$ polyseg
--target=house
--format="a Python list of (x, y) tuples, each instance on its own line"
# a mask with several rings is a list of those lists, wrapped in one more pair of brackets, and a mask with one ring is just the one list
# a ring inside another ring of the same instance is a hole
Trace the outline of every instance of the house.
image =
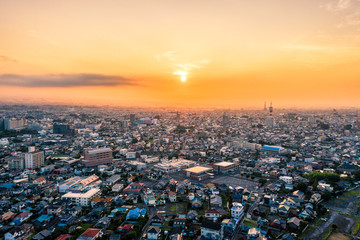
[(134, 194), (139, 195), (145, 188), (145, 184), (143, 183), (139, 183), (133, 182), (129, 184), (123, 191), (124, 193), (129, 194), (133, 193)]
[(310, 201), (313, 202), (319, 202), (321, 199), (321, 195), (319, 193), (315, 193), (311, 196)]
[(149, 195), (145, 195), (144, 198), (145, 205), (146, 204), (149, 206), (156, 206), (156, 197), (155, 199), (154, 195), (150, 194)]
[(250, 228), (248, 231), (247, 235), (247, 239), (249, 240), (262, 239), (263, 235), (264, 236), (259, 228)]
[(297, 217), (294, 217), (290, 218), (287, 222), (288, 226), (292, 228), (293, 229), (299, 229), (300, 225), (300, 219), (296, 218)]
[(321, 191), (327, 191), (331, 192), (333, 191), (333, 187), (331, 187), (331, 185), (326, 183), (325, 181), (319, 181), (318, 184), (317, 188)]
[(117, 193), (121, 191), (124, 187), (124, 185), (122, 184), (116, 184), (112, 186), (112, 191)]
[(25, 232), (24, 231), (21, 227), (17, 227), (13, 228), (8, 232), (5, 235), (5, 240), (14, 240), (18, 239), (22, 236), (23, 236)]
[(218, 195), (217, 195), (214, 194), (210, 196), (210, 205), (213, 207), (221, 207), (222, 205), (222, 198)]
[(102, 231), (103, 230), (94, 228), (90, 228), (88, 229), (77, 238), (77, 240), (93, 240), (97, 238), (102, 236)]
[(105, 198), (101, 198), (98, 196), (94, 198), (91, 201), (91, 206), (93, 207), (98, 204), (103, 204), (105, 206), (110, 206), (113, 201), (113, 198), (109, 197)]
[(25, 211), (19, 214), (15, 217), (13, 222), (10, 223), (10, 225), (19, 225), (30, 218), (33, 214), (32, 213), (28, 211)]
[(218, 210), (214, 209), (208, 209), (210, 210), (206, 210), (205, 213), (205, 217), (210, 220), (218, 219), (220, 216), (220, 212)]
[(156, 214), (151, 220), (151, 225), (156, 226), (161, 226), (163, 224), (164, 220), (162, 216), (158, 214)]
[(244, 201), (248, 201), (250, 197), (251, 194), (250, 191), (249, 191), (246, 189), (245, 188), (242, 194), (242, 197)]
[(292, 196), (296, 198), (301, 201), (303, 201), (305, 197), (305, 195), (302, 191), (298, 190), (297, 190), (293, 192)]
[(233, 207), (231, 209), (231, 216), (234, 218), (241, 219), (244, 215), (244, 208), (242, 204), (241, 203), (233, 202)]
[(32, 182), (37, 185), (41, 185), (46, 184), (46, 179), (43, 177), (41, 177), (36, 179)]
[(280, 176), (279, 179), (283, 181), (287, 184), (292, 184), (293, 180), (293, 178), (289, 176)]
[(139, 218), (141, 216), (145, 216), (146, 212), (146, 209), (145, 208), (141, 209), (140, 208), (136, 208), (131, 210), (130, 210), (126, 216), (126, 220), (135, 220)]
[(31, 224), (23, 224), (23, 225), (13, 228), (9, 231), (10, 232), (5, 233), (4, 239), (7, 240), (17, 240), (25, 238), (30, 235), (32, 230), (33, 230), (33, 225)]
[(178, 227), (185, 228), (186, 223), (186, 219), (184, 218), (175, 218), (173, 223), (173, 227)]
[(169, 201), (172, 202), (176, 202), (177, 201), (177, 197), (175, 192), (170, 191), (168, 194)]
[(278, 213), (283, 216), (287, 216), (290, 210), (290, 207), (286, 205), (281, 205), (283, 204), (279, 205), (278, 209)]
[(44, 230), (43, 230), (36, 234), (32, 239), (37, 240), (42, 240), (48, 237), (52, 234), (52, 232), (46, 229)]
[(67, 240), (71, 238), (73, 236), (69, 234), (63, 234), (59, 236), (54, 240)]
[(234, 219), (224, 219), (221, 224), (222, 224), (222, 225), (224, 229), (225, 231), (225, 229), (229, 229), (230, 231), (234, 231), (236, 227), (237, 223)]
[(75, 218), (74, 216), (67, 214), (66, 214), (62, 216), (59, 223), (58, 224), (59, 227), (64, 227), (70, 225), (74, 222)]
[(198, 214), (197, 211), (193, 210), (190, 210), (187, 215), (187, 219), (192, 220), (196, 220), (198, 218)]
[(118, 232), (123, 236), (124, 236), (132, 231), (133, 231), (134, 227), (134, 225), (130, 224), (126, 224), (123, 226), (119, 226), (117, 229)]
[(147, 239), (156, 240), (158, 239), (160, 231), (160, 228), (156, 226), (150, 226), (147, 232)]
[(221, 240), (223, 237), (223, 228), (221, 224), (221, 223), (210, 221), (203, 221), (201, 227), (201, 237), (205, 239), (217, 240)]

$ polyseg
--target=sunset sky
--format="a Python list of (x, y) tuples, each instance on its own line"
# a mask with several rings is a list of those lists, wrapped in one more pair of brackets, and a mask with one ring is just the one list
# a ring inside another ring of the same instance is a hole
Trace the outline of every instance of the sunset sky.
[(264, 101), (271, 102), (278, 107), (360, 107), (360, 0), (189, 0), (132, 0), (128, 1), (112, 0), (63, 0), (59, 1), (39, 0), (0, 0), (0, 82), (1, 102), (12, 101), (20, 103), (41, 102), (50, 103), (145, 106), (197, 106), (235, 108), (262, 108)]

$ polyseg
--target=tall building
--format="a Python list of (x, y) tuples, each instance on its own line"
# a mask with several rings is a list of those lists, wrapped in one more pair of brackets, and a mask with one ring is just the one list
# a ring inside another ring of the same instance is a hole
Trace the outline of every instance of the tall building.
[(269, 116), (266, 120), (266, 122), (265, 122), (267, 127), (272, 128), (275, 126), (275, 118), (274, 120), (272, 113), (273, 115), (273, 108), (272, 103), (271, 101), (269, 108)]
[(136, 121), (136, 117), (135, 114), (130, 114), (130, 122), (132, 125), (134, 121), (135, 122)]
[(264, 101), (264, 111), (267, 111), (266, 101), (265, 103)]
[(223, 116), (222, 123), (225, 128), (229, 123), (229, 116), (227, 116), (224, 112)]
[(180, 113), (178, 112), (176, 112), (176, 117), (175, 122), (176, 120), (176, 125), (180, 125)]
[(75, 134), (75, 130), (68, 124), (59, 124), (55, 123), (53, 126), (53, 133), (56, 134), (61, 134), (67, 136), (74, 136)]
[(26, 122), (25, 118), (21, 118), (23, 119), (4, 119), (3, 122), (4, 130), (15, 130), (20, 129), (24, 127)]
[(123, 128), (128, 128), (130, 124), (130, 121), (125, 119), (121, 120), (120, 120), (119, 124), (120, 122), (120, 127)]
[(32, 169), (36, 169), (41, 167), (44, 166), (44, 152), (42, 151), (35, 151), (35, 147), (29, 147), (29, 152), (24, 154), (24, 158), (25, 168)]
[(2, 118), (0, 118), (0, 131), (4, 130), (4, 119)]
[(20, 170), (24, 169), (24, 159), (20, 157), (12, 157), (10, 158), (9, 158), (8, 162), (8, 166), (9, 170)]
[(85, 166), (90, 167), (91, 167), (104, 164), (108, 164), (112, 162), (113, 158), (112, 154), (112, 150), (109, 148), (101, 148), (97, 149), (84, 149), (84, 160), (82, 161)]

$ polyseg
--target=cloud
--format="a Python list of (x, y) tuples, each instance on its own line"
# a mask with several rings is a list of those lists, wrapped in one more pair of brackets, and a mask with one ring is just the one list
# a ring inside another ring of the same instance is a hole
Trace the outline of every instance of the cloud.
[(161, 54), (155, 55), (155, 57), (159, 62), (167, 64), (174, 70), (176, 71), (180, 70), (189, 71), (195, 69), (199, 69), (204, 67), (212, 61), (209, 59), (204, 59), (187, 61), (181, 60), (179, 56), (175, 50), (170, 50), (172, 51), (168, 51)]
[(122, 76), (114, 75), (88, 74), (61, 74), (39, 75), (26, 75), (6, 74), (2, 74), (0, 77), (0, 85), (5, 86), (31, 87), (69, 87), (92, 86), (106, 86), (129, 85), (136, 85), (135, 81), (131, 79), (126, 78)]
[(335, 12), (334, 13), (346, 10), (350, 8), (353, 5), (354, 1), (352, 0), (334, 0), (336, 1), (332, 1), (325, 5), (325, 9), (331, 12)]
[(6, 56), (0, 55), (0, 61), (5, 62), (10, 62), (17, 63), (18, 61), (14, 59), (10, 58)]
[(323, 7), (327, 10), (327, 11), (333, 14), (340, 16), (341, 18), (340, 22), (337, 25), (338, 28), (342, 28), (350, 26), (354, 26), (356, 27), (360, 26), (360, 0), (333, 0), (329, 2)]

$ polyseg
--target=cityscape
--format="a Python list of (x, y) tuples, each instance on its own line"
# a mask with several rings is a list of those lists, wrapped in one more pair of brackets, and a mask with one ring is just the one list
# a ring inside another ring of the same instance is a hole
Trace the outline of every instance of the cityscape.
[(360, 0), (250, 0), (75, 0), (24, 0), (18, 1), (0, 0), (0, 240), (357, 240), (360, 236)]
[(323, 239), (333, 234), (341, 234), (349, 238), (356, 238), (359, 233), (360, 190), (359, 145), (360, 118), (356, 110), (324, 110), (304, 111), (280, 110), (271, 104), (267, 108), (264, 103), (264, 109), (254, 110), (192, 110), (171, 112), (167, 110), (130, 109), (75, 106), (41, 106), (7, 105), (1, 107), (1, 172), (0, 176), (1, 208), (1, 231), (5, 239)]

